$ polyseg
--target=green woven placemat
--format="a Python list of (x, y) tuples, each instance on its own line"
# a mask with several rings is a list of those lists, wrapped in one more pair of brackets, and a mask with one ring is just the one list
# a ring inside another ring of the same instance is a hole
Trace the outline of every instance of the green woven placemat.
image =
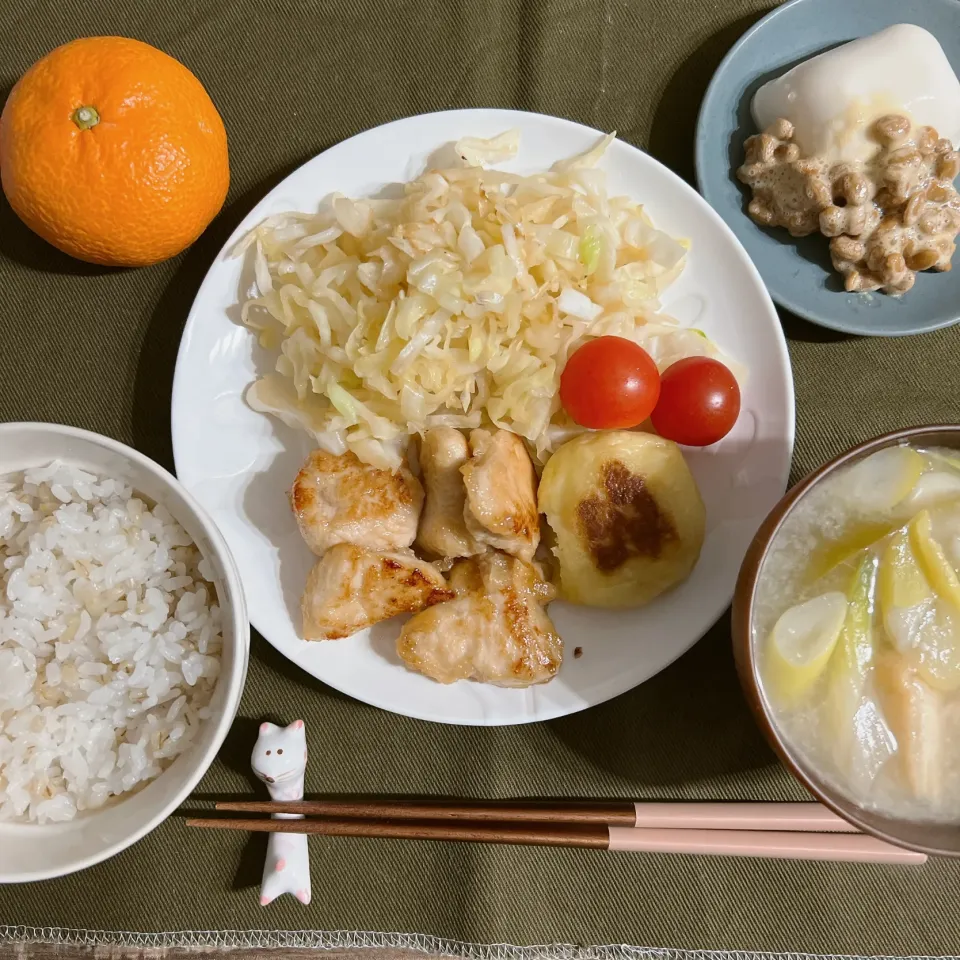
[[(221, 110), (230, 135), (233, 181), (226, 209), (193, 249), (165, 265), (137, 271), (107, 271), (71, 261), (37, 240), (0, 203), (0, 418), (64, 421), (115, 436), (171, 466), (168, 414), (175, 353), (188, 308), (209, 262), (240, 218), (281, 177), (319, 151), (367, 127), (417, 112), (468, 106), (514, 107), (559, 115), (618, 132), (690, 178), (694, 119), (706, 82), (729, 45), (769, 4), (762, 0), (449, 0), (389, 3), (370, 0), (221, 0), (191, 5), (169, 0), (138, 4), (93, 0), (75, 4), (14, 0), (0, 6), (0, 91), (52, 46), (82, 34), (117, 33), (143, 38), (175, 55), (198, 73)], [(920, 869), (598, 854), (594, 852), (336, 840), (312, 840), (314, 900), (308, 909), (285, 897), (264, 911), (256, 902), (264, 843), (218, 832), (188, 834), (175, 818), (111, 862), (59, 881), (0, 890), (0, 923), (132, 931), (279, 929), (396, 931), (491, 943), (617, 943), (688, 948), (875, 954), (948, 954), (960, 944), (960, 865), (937, 860)], [(308, 791), (495, 796), (544, 795), (787, 800), (804, 796), (764, 745), (738, 693), (725, 618), (686, 657), (637, 690), (573, 718), (512, 729), (451, 728), (404, 719), (352, 702), (308, 677), (255, 637), (247, 689), (231, 737), (198, 791), (203, 796), (252, 793), (246, 765), (258, 720), (265, 715), (304, 716), (311, 745)], [(786, 318), (797, 388), (798, 422), (795, 478), (853, 442), (897, 426), (959, 418), (960, 328), (900, 341), (845, 339)]]

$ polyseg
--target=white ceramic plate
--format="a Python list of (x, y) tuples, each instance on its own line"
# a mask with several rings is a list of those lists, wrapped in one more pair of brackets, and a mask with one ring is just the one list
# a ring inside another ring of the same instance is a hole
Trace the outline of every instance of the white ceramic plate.
[(284, 655), (323, 682), (364, 702), (402, 714), (439, 722), (491, 725), (538, 721), (569, 714), (611, 698), (652, 677), (695, 643), (722, 614), (730, 602), (740, 562), (760, 522), (784, 492), (794, 440), (794, 397), (788, 354), (776, 314), (759, 276), (731, 231), (694, 190), (655, 160), (621, 141), (613, 144), (602, 161), (611, 193), (628, 194), (645, 204), (655, 223), (672, 235), (689, 237), (693, 244), (686, 270), (665, 296), (664, 309), (686, 324), (697, 326), (750, 368), (740, 419), (730, 435), (713, 448), (689, 452), (688, 459), (707, 504), (707, 534), (701, 558), (691, 577), (674, 591), (640, 610), (610, 611), (553, 603), (549, 611), (567, 647), (564, 665), (552, 683), (524, 690), (510, 690), (469, 682), (443, 686), (405, 669), (393, 651), (398, 625), (391, 621), (340, 642), (309, 643), (298, 639), (299, 596), (313, 558), (298, 535), (285, 495), (310, 445), (307, 439), (247, 407), (243, 398), (247, 385), (273, 365), (247, 330), (238, 325), (238, 297), (249, 283), (240, 260), (229, 257), (235, 241), (268, 215), (289, 210), (313, 210), (332, 191), (361, 197), (420, 175), (429, 154), (464, 135), (491, 136), (516, 126), (522, 133), (520, 155), (505, 168), (531, 174), (593, 145), (600, 132), (550, 116), (495, 110), (463, 110), (408, 118), (363, 133), (314, 158), (288, 177), (250, 212), (210, 269), (191, 310), (179, 353), (172, 409), (172, 429), (178, 478), (215, 517), (239, 565), (253, 625)]

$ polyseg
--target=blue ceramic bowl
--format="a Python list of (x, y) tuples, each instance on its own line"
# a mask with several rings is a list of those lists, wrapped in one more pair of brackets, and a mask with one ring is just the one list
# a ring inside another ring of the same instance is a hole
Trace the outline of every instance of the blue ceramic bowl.
[(960, 73), (960, 1), (952, 0), (834, 0), (788, 0), (748, 30), (727, 54), (709, 85), (698, 118), (695, 161), (700, 192), (730, 226), (755, 263), (773, 299), (784, 308), (819, 325), (845, 333), (874, 336), (915, 335), (951, 325), (960, 319), (960, 262), (951, 273), (920, 273), (914, 288), (903, 297), (845, 293), (839, 275), (832, 270), (827, 239), (817, 235), (795, 240), (784, 230), (769, 230), (756, 225), (745, 212), (750, 191), (736, 180), (735, 171), (743, 162), (743, 141), (756, 131), (750, 112), (751, 98), (761, 85), (814, 54), (897, 23), (914, 23), (935, 34), (956, 72)]

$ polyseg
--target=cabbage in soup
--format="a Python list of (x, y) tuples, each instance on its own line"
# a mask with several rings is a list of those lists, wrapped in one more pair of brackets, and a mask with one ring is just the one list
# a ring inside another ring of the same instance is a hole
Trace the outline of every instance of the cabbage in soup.
[(783, 524), (760, 571), (754, 621), (761, 685), (780, 730), (811, 766), (859, 805), (898, 817), (960, 821), (960, 451), (902, 445), (883, 449), (831, 475), (803, 498)]

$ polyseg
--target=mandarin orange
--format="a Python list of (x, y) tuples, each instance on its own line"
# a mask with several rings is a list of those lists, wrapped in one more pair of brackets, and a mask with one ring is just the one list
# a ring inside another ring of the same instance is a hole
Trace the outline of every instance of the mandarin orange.
[(84, 261), (107, 265), (138, 266), (156, 263), (177, 254), (197, 239), (223, 205), (229, 183), (227, 135), (220, 115), (200, 81), (182, 63), (144, 42), (120, 37), (92, 37), (73, 41), (55, 49), (32, 66), (13, 88), (0, 115), (0, 182), (13, 210), (35, 232), (61, 250)]

